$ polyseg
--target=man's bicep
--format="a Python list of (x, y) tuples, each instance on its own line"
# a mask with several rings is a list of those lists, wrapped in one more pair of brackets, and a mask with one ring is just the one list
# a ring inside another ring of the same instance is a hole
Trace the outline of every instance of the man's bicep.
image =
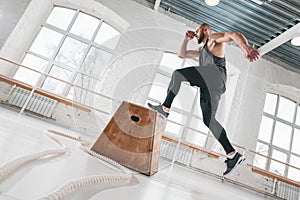
[(187, 50), (185, 54), (185, 57), (183, 58), (198, 58), (199, 52), (198, 50)]
[(233, 32), (226, 32), (222, 33), (218, 33), (214, 34), (216, 35), (215, 41), (217, 42), (215, 43), (229, 42), (233, 41), (233, 36), (236, 34)]

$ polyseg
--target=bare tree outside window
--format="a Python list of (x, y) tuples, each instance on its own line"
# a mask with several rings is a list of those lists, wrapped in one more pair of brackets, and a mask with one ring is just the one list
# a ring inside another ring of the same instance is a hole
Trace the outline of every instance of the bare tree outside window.
[(21, 68), (16, 71), (14, 78), (16, 79), (58, 95), (69, 98), (77, 102), (88, 105), (92, 105), (94, 97), (92, 93), (88, 92), (83, 89), (79, 89), (79, 87), (88, 89), (94, 91), (103, 71), (107, 66), (115, 49), (121, 35), (119, 31), (101, 19), (78, 10), (71, 9), (64, 7), (54, 6), (50, 14), (41, 27), (39, 32), (26, 52), (22, 64), (32, 68), (33, 69), (70, 83), (75, 84), (75, 88), (65, 83), (50, 77), (42, 76), (38, 73), (34, 72), (30, 70)]

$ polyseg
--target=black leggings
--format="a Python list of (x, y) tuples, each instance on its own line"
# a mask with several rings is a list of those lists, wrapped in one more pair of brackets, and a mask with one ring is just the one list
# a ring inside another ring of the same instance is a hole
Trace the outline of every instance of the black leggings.
[(181, 85), (181, 82), (185, 81), (189, 82), (193, 86), (198, 86), (200, 89), (200, 106), (202, 110), (204, 124), (210, 129), (213, 134), (221, 144), (227, 154), (233, 152), (235, 150), (229, 141), (225, 130), (215, 117), (221, 95), (225, 92), (225, 85), (221, 77), (221, 73), (217, 67), (213, 65), (213, 66), (190, 67), (176, 70), (172, 73), (172, 78), (169, 85), (166, 98), (163, 104), (165, 107), (170, 108), (173, 101), (175, 97), (178, 93)]

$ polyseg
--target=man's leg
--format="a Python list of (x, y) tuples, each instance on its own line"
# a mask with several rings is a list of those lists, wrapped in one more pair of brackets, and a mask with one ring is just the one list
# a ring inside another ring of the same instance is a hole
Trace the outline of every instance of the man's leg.
[[(224, 149), (227, 155), (235, 151), (234, 147), (231, 144), (228, 139), (227, 134), (225, 130), (221, 124), (216, 120), (215, 116), (217, 109), (220, 97), (219, 95), (215, 95), (211, 97), (210, 96), (207, 91), (205, 91), (201, 89), (200, 100), (200, 104), (202, 112), (204, 124), (208, 127), (216, 138), (220, 143)], [(214, 100), (211, 99), (214, 98)]]
[(149, 103), (148, 102), (149, 107), (157, 111), (163, 115), (163, 116), (168, 117), (168, 111), (171, 107), (173, 101), (175, 97), (178, 93), (182, 82), (184, 81), (193, 82), (197, 81), (199, 78), (199, 74), (196, 68), (194, 67), (187, 67), (189, 68), (178, 69), (173, 72), (171, 80), (168, 87), (167, 94), (166, 98), (162, 105), (155, 106)]
[(217, 94), (219, 93), (213, 91), (209, 91), (205, 89), (201, 89), (200, 104), (202, 111), (203, 116), (203, 120), (205, 124), (211, 131), (216, 138), (220, 143), (224, 149), (227, 155), (227, 160), (225, 161), (227, 165), (227, 169), (225, 170), (223, 175), (226, 175), (230, 173), (236, 167), (244, 161), (245, 159), (240, 153), (236, 152), (229, 140), (226, 132), (222, 125), (217, 121), (215, 117), (219, 102), (220, 98), (220, 94)]

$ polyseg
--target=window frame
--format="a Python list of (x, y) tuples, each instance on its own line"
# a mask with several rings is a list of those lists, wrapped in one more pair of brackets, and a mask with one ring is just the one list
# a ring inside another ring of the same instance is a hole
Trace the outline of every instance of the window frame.
[[(106, 23), (118, 31), (121, 36), (122, 32), (117, 27), (113, 26), (104, 19), (102, 19), (85, 11), (82, 9), (59, 5), (52, 5), (52, 6), (48, 13), (41, 22), (37, 31), (21, 57), (22, 61), (28, 54), (44, 60), (48, 62), (45, 70), (40, 73), (49, 74), (52, 67), (56, 66), (64, 70), (72, 71), (68, 83), (59, 95), (67, 99), (73, 84), (75, 84), (76, 77), (80, 75), (88, 77), (94, 79), (99, 80), (99, 77), (83, 72), (81, 69), (92, 47), (105, 52), (111, 54), (111, 59), (114, 52), (118, 44), (117, 43), (114, 49), (111, 49), (99, 44), (94, 41), (103, 23)], [(56, 32), (63, 35), (57, 47), (51, 57), (49, 58), (38, 53), (31, 51), (30, 48), (36, 38), (42, 29), (42, 28), (46, 28)], [(78, 66), (75, 68), (68, 66), (56, 60), (55, 59), (62, 47), (67, 37), (83, 43), (87, 45)], [(96, 28), (91, 39), (87, 39), (72, 33), (70, 31), (80, 13), (82, 13), (93, 17), (99, 20)], [(50, 15), (55, 7), (63, 8), (71, 10), (75, 12), (66, 30), (57, 27), (47, 23), (47, 20)], [(34, 86), (41, 89), (47, 78), (48, 77), (42, 74)], [(121, 41), (119, 37), (118, 43)], [(16, 74), (18, 70), (16, 70), (14, 74)]]
[[(293, 155), (297, 157), (300, 157), (300, 153), (298, 154), (292, 151), (294, 134), (295, 134), (295, 129), (300, 130), (300, 125), (297, 125), (296, 122), (297, 113), (300, 112), (300, 102), (292, 98), (287, 95), (285, 95), (275, 92), (271, 90), (272, 91), (267, 91), (266, 96), (269, 94), (276, 95), (276, 103), (274, 115), (268, 113), (263, 110), (262, 116), (266, 117), (273, 120), (271, 135), (270, 142), (268, 142), (261, 140), (257, 137), (256, 144), (260, 143), (268, 146), (268, 150), (266, 163), (264, 167), (264, 168), (255, 165), (255, 157), (253, 161), (253, 165), (261, 169), (274, 173), (270, 168), (271, 163), (274, 159), (272, 155), (274, 149), (275, 150), (285, 153), (287, 157), (285, 162), (284, 163), (284, 171), (282, 175), (278, 174), (281, 176), (288, 178), (289, 169), (291, 168), (290, 161), (291, 155)], [(277, 146), (273, 144), (274, 139), (275, 127), (277, 122), (279, 122), (289, 126), (292, 127), (290, 140), (288, 150)], [(290, 122), (286, 120), (282, 119), (277, 116), (280, 102), (280, 98), (285, 98), (295, 103), (295, 108), (293, 118), (293, 122)]]

